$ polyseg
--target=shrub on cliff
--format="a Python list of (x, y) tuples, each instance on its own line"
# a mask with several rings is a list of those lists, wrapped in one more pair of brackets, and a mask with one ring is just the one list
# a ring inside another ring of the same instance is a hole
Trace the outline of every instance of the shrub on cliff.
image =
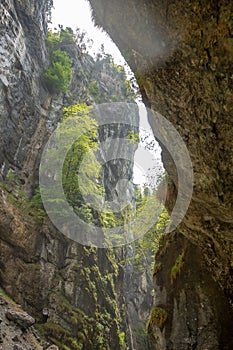
[(70, 58), (67, 52), (65, 51), (67, 46), (74, 44), (74, 38), (72, 32), (68, 29), (64, 30), (62, 29), (61, 31), (54, 33), (51, 31), (48, 32), (47, 41), (47, 48), (49, 56), (50, 64), (46, 70), (44, 75), (48, 89), (53, 93), (60, 92), (60, 91), (64, 92), (68, 91), (68, 86), (70, 81), (72, 77), (72, 63)]

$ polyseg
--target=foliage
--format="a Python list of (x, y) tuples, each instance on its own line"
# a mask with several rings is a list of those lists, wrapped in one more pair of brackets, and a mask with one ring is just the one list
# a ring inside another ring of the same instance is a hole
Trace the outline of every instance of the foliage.
[(56, 32), (48, 31), (47, 40), (47, 48), (49, 56), (50, 64), (46, 70), (44, 75), (48, 88), (52, 92), (67, 92), (69, 83), (72, 77), (72, 63), (70, 57), (66, 51), (68, 46), (75, 43), (74, 38), (72, 32), (68, 29), (63, 30)]
[(0, 297), (1, 297), (14, 306), (18, 306), (17, 305), (15, 302), (9, 295), (4, 292), (6, 291), (2, 291), (4, 290), (0, 288)]
[(125, 341), (125, 333), (124, 332), (120, 332), (118, 335), (119, 339), (119, 342), (121, 346), (124, 345)]
[(99, 93), (99, 86), (97, 81), (95, 80), (91, 80), (88, 87), (90, 95), (94, 98), (98, 97)]
[(131, 143), (138, 144), (140, 140), (139, 137), (139, 133), (136, 133), (132, 130), (130, 130), (127, 136), (127, 139), (131, 141), (133, 142)]
[(86, 32), (80, 30), (80, 28), (76, 28), (75, 35), (74, 33), (75, 39), (75, 41), (82, 54), (87, 53), (88, 53), (88, 49), (92, 49), (91, 48), (93, 44), (93, 40), (88, 38)]
[(156, 262), (154, 263), (153, 276), (157, 274), (159, 270), (160, 271), (162, 267), (162, 266), (161, 262)]
[[(80, 165), (87, 153), (91, 154), (91, 151), (95, 150), (97, 146), (97, 123), (91, 116), (91, 108), (84, 104), (77, 104), (70, 107), (64, 108), (64, 119), (71, 117), (79, 125), (79, 129), (84, 131), (68, 152), (63, 167), (63, 185), (65, 194), (69, 203), (80, 216), (88, 222), (90, 222), (92, 218), (92, 212), (87, 203), (83, 202), (83, 195), (88, 196), (94, 193), (100, 196), (102, 195), (102, 188), (100, 183), (91, 180), (100, 172), (100, 165), (94, 156), (94, 155), (86, 158), (82, 165), (82, 169), (80, 169)], [(69, 137), (73, 132), (72, 125), (68, 124), (66, 129), (62, 129), (64, 140)]]
[[(66, 198), (68, 202), (79, 216), (88, 222), (90, 222), (92, 218), (92, 212), (89, 206), (83, 199), (83, 195), (87, 196), (93, 193), (101, 193), (101, 185), (91, 180), (98, 171), (99, 164), (94, 157), (87, 157), (88, 159), (84, 162), (82, 162), (87, 152), (94, 151), (97, 143), (96, 138), (96, 133), (97, 125), (95, 121), (91, 116), (91, 108), (84, 104), (76, 104), (69, 107), (64, 108), (64, 114), (62, 128), (60, 128), (58, 124), (57, 133), (59, 140), (60, 149), (67, 154), (63, 164), (62, 175), (62, 182)], [(54, 196), (55, 190), (52, 184), (43, 189), (43, 193), (47, 196), (47, 202), (53, 203), (52, 209), (54, 213), (59, 213), (60, 216), (66, 216), (67, 212), (64, 208), (63, 200), (58, 197)], [(48, 158), (52, 169), (57, 169), (59, 162), (59, 157), (58, 150), (52, 147), (48, 152)], [(76, 140), (68, 151), (67, 147), (67, 140), (75, 139), (76, 135), (80, 135), (77, 141)], [(80, 170), (80, 164), (84, 164)], [(80, 173), (85, 175), (80, 177)]]
[(163, 308), (155, 306), (151, 311), (149, 319), (147, 326), (147, 334), (150, 334), (151, 331), (154, 327), (155, 326), (161, 329), (164, 325), (167, 319), (167, 313)]
[(109, 54), (102, 52), (97, 58), (96, 65), (100, 67), (101, 71), (104, 67), (104, 70), (110, 78), (110, 81), (114, 81), (116, 85), (106, 83), (106, 88), (102, 86), (94, 81), (91, 82), (89, 88), (90, 93), (96, 103), (100, 103), (112, 101), (115, 102), (122, 101), (128, 101), (132, 102), (136, 98), (135, 93), (130, 80), (128, 80), (124, 66), (115, 63), (113, 57)]
[(171, 282), (173, 285), (173, 283), (177, 277), (179, 275), (184, 264), (184, 251), (182, 251), (182, 252), (177, 258), (173, 267), (172, 267), (170, 276), (171, 278)]
[[(151, 228), (151, 225), (157, 212), (158, 203), (156, 196), (156, 191), (152, 191), (147, 188), (142, 189), (135, 186), (135, 191), (136, 197), (134, 203), (125, 206), (123, 210), (116, 212), (106, 206), (99, 211), (93, 207), (93, 201), (102, 205), (104, 199), (105, 191), (103, 186), (102, 169), (94, 154), (98, 146), (98, 138), (97, 133), (98, 125), (96, 121), (92, 116), (92, 108), (84, 104), (75, 104), (64, 109), (62, 128), (57, 127), (57, 136), (59, 140), (59, 152), (67, 155), (63, 163), (62, 178), (62, 183), (65, 195), (68, 202), (80, 219), (88, 223), (92, 223), (103, 228), (103, 234), (105, 229), (117, 227), (121, 230), (127, 229), (131, 230), (135, 238), (140, 238), (146, 226), (148, 232), (141, 240), (135, 243), (137, 252), (133, 258), (135, 266), (140, 270), (144, 266), (145, 261), (150, 264), (153, 261), (152, 256), (158, 248), (158, 234), (162, 232), (164, 226), (168, 219), (168, 215), (165, 211), (158, 222), (157, 226)], [(50, 186), (46, 189), (48, 200), (54, 203), (51, 209), (56, 215), (58, 212), (60, 217), (67, 214), (64, 208), (63, 199), (54, 197), (55, 190)], [(57, 165), (59, 161), (59, 155), (57, 149), (51, 149), (48, 153), (51, 168), (57, 169)], [(117, 244), (122, 243), (122, 234), (113, 232), (111, 238), (108, 231), (108, 235), (105, 235), (106, 242), (110, 239)], [(138, 141), (138, 136), (134, 131), (130, 132), (124, 137), (128, 138), (134, 142)], [(67, 140), (74, 139), (77, 134), (81, 136), (73, 143), (69, 150), (67, 150)], [(35, 194), (34, 202), (40, 209), (39, 194)], [(132, 222), (137, 224), (127, 225)], [(153, 212), (150, 207), (154, 208)]]
[(41, 222), (46, 215), (46, 213), (44, 209), (43, 204), (41, 197), (40, 189), (38, 187), (35, 191), (33, 196), (30, 202), (30, 204), (31, 208), (36, 209), (37, 216), (36, 214), (36, 216), (39, 222)]
[[(156, 224), (149, 229), (143, 237), (139, 240), (135, 241), (134, 248), (136, 253), (134, 257), (134, 261), (135, 267), (139, 270), (144, 269), (144, 263), (151, 265), (151, 269), (153, 272), (154, 264), (154, 256), (159, 248), (159, 242), (163, 233), (164, 233), (166, 226), (169, 221), (169, 216), (165, 208), (160, 215)], [(145, 186), (143, 194), (140, 189), (137, 189), (136, 194), (136, 204), (138, 216), (141, 212), (146, 226), (151, 219), (151, 212), (150, 208), (153, 207), (156, 211), (156, 203), (154, 203), (154, 196), (156, 196), (156, 190), (150, 193), (149, 189)]]
[(17, 176), (14, 170), (10, 168), (7, 173), (6, 176), (6, 182), (9, 184), (14, 184), (17, 178)]

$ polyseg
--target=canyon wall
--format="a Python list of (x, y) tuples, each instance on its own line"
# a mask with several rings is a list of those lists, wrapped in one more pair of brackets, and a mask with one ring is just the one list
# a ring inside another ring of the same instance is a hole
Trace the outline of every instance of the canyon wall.
[[(232, 21), (233, 5), (231, 1), (216, 2), (202, 1), (170, 1), (166, 2), (158, 0), (138, 1), (120, 1), (90, 0), (96, 24), (106, 30), (118, 46), (134, 72), (139, 84), (145, 104), (171, 121), (180, 134), (188, 149), (194, 170), (194, 183), (192, 199), (188, 210), (175, 235), (171, 234), (167, 241), (174, 240), (181, 247), (178, 251), (175, 243), (166, 245), (164, 259), (158, 254), (158, 266), (155, 270), (155, 304), (161, 314), (156, 317), (156, 308), (150, 319), (155, 330), (150, 330), (156, 349), (186, 349), (219, 348), (230, 349), (232, 345), (232, 338), (227, 326), (232, 323), (232, 225), (233, 221), (232, 214), (232, 136), (232, 60), (233, 56)], [(179, 190), (174, 165), (165, 145), (160, 145), (163, 149), (163, 162), (172, 182), (173, 195), (169, 197), (167, 204), (169, 211)], [(192, 288), (194, 281), (196, 286), (192, 291), (196, 301), (192, 306), (193, 312), (185, 305), (190, 297), (187, 288)], [(201, 287), (203, 271), (212, 289)], [(173, 266), (179, 271), (172, 284), (170, 280)], [(151, 115), (150, 122), (156, 136), (155, 120)], [(193, 269), (189, 278), (186, 273), (189, 266)], [(220, 310), (215, 300), (216, 295), (221, 302)], [(186, 248), (192, 252), (192, 254), (185, 254)], [(201, 315), (203, 310), (206, 315), (206, 320)], [(179, 256), (182, 260), (179, 266)], [(170, 263), (171, 256), (175, 257)], [(226, 317), (222, 317), (222, 311)]]
[[(1, 172), (0, 197), (0, 283), (5, 292), (19, 304), (16, 308), (22, 308), (35, 318), (37, 331), (32, 331), (32, 337), (39, 337), (38, 332), (46, 339), (35, 345), (46, 350), (52, 342), (60, 349), (133, 349), (134, 335), (129, 329), (126, 295), (133, 287), (124, 285), (125, 275), (124, 269), (120, 262), (127, 259), (127, 252), (120, 249), (99, 249), (92, 247), (86, 247), (68, 239), (55, 228), (42, 209), (33, 207), (32, 203), (38, 183), (38, 170), (42, 150), (48, 138), (62, 118), (64, 107), (77, 103), (85, 103), (89, 105), (94, 103), (124, 101), (133, 102), (132, 93), (127, 89), (124, 73), (116, 68), (108, 56), (95, 60), (79, 47), (74, 45), (66, 49), (71, 59), (73, 76), (67, 92), (51, 93), (44, 77), (44, 73), (49, 64), (48, 54), (46, 49), (47, 21), (51, 8), (51, 1), (31, 1), (5, 0), (0, 3), (1, 22), (0, 51), (0, 166)], [(5, 316), (6, 300), (0, 304), (4, 321), (1, 341), (5, 348), (31, 348), (31, 343), (25, 341), (25, 330), (18, 330), (13, 334), (14, 321), (10, 325), (9, 331), (5, 330)], [(104, 184), (107, 189), (114, 187), (119, 178), (132, 176), (132, 162), (118, 162), (116, 167), (115, 161), (105, 166), (109, 174)], [(111, 127), (105, 127), (99, 130), (100, 139), (106, 139), (111, 131)], [(115, 136), (122, 137), (122, 129), (126, 137), (128, 130), (124, 125), (115, 129)], [(139, 116), (131, 114), (130, 118), (137, 124)], [(143, 320), (149, 315), (149, 307), (146, 314)], [(136, 298), (136, 308), (140, 306)], [(106, 183), (114, 178), (113, 183)]]

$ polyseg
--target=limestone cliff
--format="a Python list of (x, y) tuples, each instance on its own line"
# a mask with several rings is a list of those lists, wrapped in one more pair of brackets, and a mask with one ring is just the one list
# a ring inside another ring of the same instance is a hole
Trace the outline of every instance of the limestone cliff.
[[(3, 0), (0, 5), (1, 31), (0, 41), (1, 51), (1, 71), (0, 75), (1, 79), (1, 105), (0, 150), (1, 176), (5, 176), (10, 166), (17, 170), (22, 168), (30, 149), (30, 144), (33, 136), (38, 128), (44, 129), (43, 109), (46, 105), (48, 96), (43, 86), (42, 81), (43, 66), (46, 65), (46, 51), (45, 47), (46, 27), (47, 27), (46, 20), (47, 1), (42, 0), (37, 2), (32, 6), (28, 2), (14, 1), (7, 1)], [(40, 148), (43, 141), (43, 135), (38, 131), (37, 149)]]
[[(158, 0), (136, 1), (123, 1), (90, 0), (96, 23), (107, 31), (118, 46), (137, 77), (145, 103), (155, 111), (159, 112), (172, 122), (182, 137), (188, 148), (194, 169), (194, 189), (191, 203), (188, 211), (176, 234), (168, 237), (168, 241), (175, 239), (174, 243), (165, 245), (164, 258), (158, 257), (160, 263), (155, 275), (155, 303), (161, 310), (162, 322), (155, 322), (150, 333), (154, 337), (156, 349), (190, 349), (217, 348), (232, 349), (232, 335), (228, 330), (228, 325), (232, 323), (232, 249), (233, 229), (232, 206), (233, 200), (232, 183), (232, 89), (232, 61), (233, 55), (232, 46), (232, 19), (233, 5), (231, 1), (162, 1)], [(171, 269), (186, 246), (190, 254), (184, 254), (182, 264), (184, 271), (171, 286), (170, 279)], [(175, 172), (168, 153), (162, 144), (164, 164), (174, 184), (173, 202), (178, 190)], [(215, 300), (216, 296), (221, 303), (220, 309)], [(150, 122), (153, 129), (155, 121), (151, 118)], [(170, 263), (170, 256), (174, 256), (174, 261)], [(176, 244), (180, 244), (180, 251), (177, 250)], [(186, 269), (192, 268), (190, 275)], [(207, 277), (203, 281), (203, 271)], [(157, 317), (152, 311), (152, 319)], [(213, 285), (211, 289), (206, 285)]]
[[(38, 184), (38, 169), (41, 153), (47, 139), (61, 118), (63, 107), (78, 102), (95, 103), (121, 100), (132, 101), (131, 94), (124, 85), (125, 75), (116, 69), (108, 57), (95, 61), (91, 56), (74, 46), (68, 49), (73, 65), (73, 76), (68, 93), (50, 94), (44, 78), (44, 72), (49, 63), (45, 44), (47, 29), (46, 19), (51, 5), (51, 1), (35, 1), (27, 2), (7, 0), (0, 3), (1, 19), (1, 82), (0, 119), (1, 127), (0, 150), (1, 183), (0, 208), (0, 286), (25, 310), (35, 318), (37, 330), (51, 343), (55, 343), (61, 349), (126, 349), (131, 347), (124, 287), (124, 271), (119, 261), (126, 258), (126, 254), (121, 254), (121, 250), (106, 250), (84, 247), (64, 237), (41, 212), (32, 208), (31, 199)], [(48, 347), (49, 343), (31, 345), (23, 340), (25, 334), (17, 330), (15, 342), (10, 338), (12, 334), (3, 331), (3, 344), (15, 349), (30, 347), (34, 349)], [(132, 176), (132, 164), (125, 164), (124, 169), (125, 175)], [(119, 173), (114, 172), (115, 181), (120, 177), (123, 164), (118, 165)], [(105, 128), (101, 132), (104, 139), (109, 130)], [(1, 313), (4, 314), (5, 304), (1, 304)], [(120, 129), (115, 133), (121, 133)]]

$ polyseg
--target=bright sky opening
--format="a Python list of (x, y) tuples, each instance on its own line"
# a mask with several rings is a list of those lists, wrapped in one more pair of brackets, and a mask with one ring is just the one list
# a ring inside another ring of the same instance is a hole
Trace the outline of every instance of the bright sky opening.
[(90, 48), (90, 53), (94, 55), (100, 51), (101, 44), (104, 44), (105, 52), (112, 55), (116, 63), (123, 65), (125, 61), (116, 45), (107, 34), (100, 29), (94, 26), (91, 16), (91, 11), (89, 3), (87, 0), (54, 0), (54, 8), (52, 12), (52, 23), (51, 28), (53, 29), (54, 27), (58, 28), (58, 24), (61, 24), (65, 27), (71, 27), (74, 31), (77, 27), (79, 28), (87, 33), (88, 38), (93, 40), (93, 46), (91, 50)]
[[(116, 63), (122, 65), (126, 65), (125, 61), (116, 45), (104, 31), (94, 26), (91, 16), (91, 11), (89, 3), (87, 0), (54, 0), (54, 8), (52, 12), (52, 20), (51, 29), (58, 28), (59, 23), (65, 27), (70, 27), (75, 31), (77, 27), (82, 31), (86, 32), (89, 39), (93, 40), (93, 44), (91, 49), (89, 49), (90, 54), (95, 56), (100, 50), (102, 44), (104, 44), (105, 53), (111, 54)], [(140, 164), (143, 159), (141, 153), (143, 149), (139, 147), (135, 153), (134, 176), (133, 183), (143, 186), (149, 183), (156, 183), (156, 177), (161, 175), (163, 172), (163, 166), (161, 160), (161, 150), (157, 142), (155, 141), (154, 136), (147, 119), (146, 110), (143, 104), (138, 101), (137, 102), (140, 107), (140, 136), (145, 137), (143, 129), (149, 130), (150, 137), (147, 140), (148, 143), (154, 142), (155, 146), (152, 152), (153, 156), (150, 160), (150, 173), (155, 173), (152, 180), (148, 180), (148, 173), (144, 168), (142, 164)], [(130, 76), (129, 66), (126, 70), (126, 74)], [(147, 144), (144, 142), (143, 147)], [(152, 170), (157, 169), (159, 170)]]

